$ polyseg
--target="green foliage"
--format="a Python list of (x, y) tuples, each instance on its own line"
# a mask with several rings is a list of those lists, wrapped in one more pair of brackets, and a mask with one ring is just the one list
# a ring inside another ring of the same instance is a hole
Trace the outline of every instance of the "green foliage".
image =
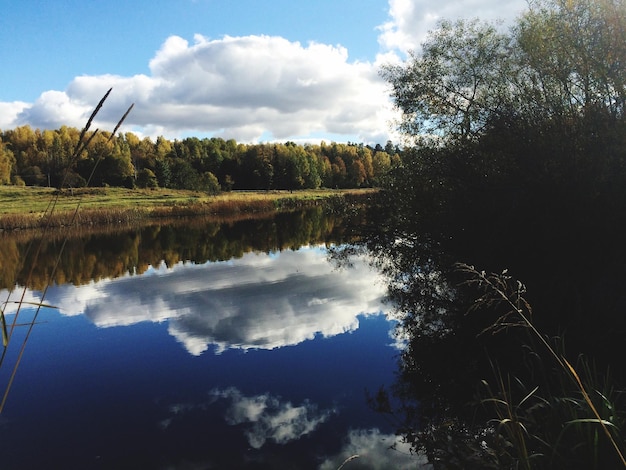
[(154, 172), (148, 168), (144, 168), (138, 172), (137, 177), (137, 187), (142, 188), (158, 188), (158, 181), (156, 176)]
[(13, 168), (15, 164), (15, 159), (13, 153), (9, 150), (0, 137), (0, 184), (9, 184), (11, 180), (11, 175)]
[(156, 159), (154, 167), (154, 172), (157, 178), (158, 183), (159, 187), (166, 188), (171, 187), (172, 173), (168, 161), (164, 159)]
[(494, 26), (476, 21), (468, 22), (459, 20), (455, 23), (443, 20), (422, 47), (421, 56), (411, 52), (409, 61), (403, 65), (386, 66), (382, 70), (382, 76), (391, 83), (396, 104), (403, 113), (402, 130), (409, 135), (423, 139), (468, 139), (480, 132), (485, 126), (490, 115), (500, 108), (503, 95), (508, 93), (506, 82), (510, 67), (509, 38), (498, 32)]
[[(379, 183), (389, 169), (383, 147), (379, 145), (374, 148), (362, 145), (346, 144), (297, 145), (293, 142), (243, 145), (232, 140), (190, 137), (172, 142), (160, 135), (154, 143), (150, 138), (141, 139), (129, 132), (115, 136), (105, 133), (86, 133), (94, 139), (74, 160), (70, 162), (79, 136), (78, 130), (66, 127), (56, 130), (33, 131), (29, 126), (23, 126), (0, 134), (0, 181), (9, 181), (3, 174), (17, 175), (28, 185), (59, 187), (68, 169), (93, 186), (146, 187), (146, 170), (155, 174), (159, 188), (168, 188), (215, 191), (236, 189), (289, 190), (329, 187), (347, 188), (368, 187)], [(207, 179), (207, 173), (217, 177), (217, 186), (211, 178)]]
[[(616, 274), (607, 266), (623, 264), (621, 227), (626, 226), (626, 8), (622, 0), (542, 0), (529, 2), (529, 9), (507, 33), (493, 25), (476, 21), (443, 22), (404, 64), (386, 66), (381, 74), (392, 85), (392, 97), (403, 117), (400, 128), (414, 144), (384, 178), (386, 206), (392, 212), (369, 245), (375, 249), (390, 280), (390, 299), (397, 303), (407, 341), (396, 390), (406, 417), (398, 431), (419, 449), (429, 451), (436, 468), (624, 468), (624, 400), (609, 376), (595, 370), (593, 357), (603, 364), (622, 364), (607, 351), (623, 351), (619, 331), (623, 330), (623, 304), (614, 300), (599, 308), (599, 299), (608, 295), (600, 286)], [(457, 284), (459, 274), (451, 272), (452, 262), (469, 260), (496, 269), (517, 264), (535, 283), (534, 298), (542, 308), (541, 325), (556, 338), (567, 327), (569, 348), (577, 352), (568, 363), (564, 349), (539, 333), (532, 318), (519, 316), (529, 311), (520, 292), (511, 291), (494, 276), (489, 287), (500, 295), (500, 300), (480, 307), (495, 316), (492, 323), (476, 316), (466, 319), (462, 306), (468, 291)], [(488, 424), (452, 405), (471, 394), (485, 348), (497, 356), (495, 380), (483, 381), (484, 405), (493, 420)], [(449, 358), (452, 350), (463, 351), (465, 358)], [(484, 334), (476, 337), (486, 324), (494, 326)], [(422, 359), (437, 356), (436, 366)], [(594, 281), (606, 269), (605, 281)], [(521, 343), (521, 352), (509, 346)], [(598, 337), (610, 344), (597, 345)]]
[(17, 186), (25, 186), (25, 182), (24, 181), (21, 177), (17, 175), (13, 175), (11, 178), (11, 184)]
[(588, 212), (594, 220), (610, 213), (622, 215), (626, 197), (626, 74), (622, 65), (626, 60), (626, 7), (621, 0), (548, 0), (534, 3), (508, 34), (501, 33), (492, 25), (476, 21), (442, 22), (425, 43), (420, 54), (413, 53), (404, 64), (384, 67), (382, 74), (392, 85), (392, 96), (403, 117), (401, 128), (415, 143), (414, 149), (405, 152), (402, 168), (390, 182), (405, 196), (416, 193), (434, 203), (429, 206), (455, 217), (486, 219), (515, 210), (531, 213), (540, 201), (549, 201), (554, 211), (563, 214), (574, 210)]
[(219, 193), (221, 189), (219, 182), (217, 178), (212, 172), (206, 172), (201, 175), (201, 184), (202, 190), (214, 195)]

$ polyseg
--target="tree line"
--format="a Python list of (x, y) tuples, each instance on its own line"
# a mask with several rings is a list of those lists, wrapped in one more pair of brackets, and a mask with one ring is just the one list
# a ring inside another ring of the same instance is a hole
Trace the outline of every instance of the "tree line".
[(97, 133), (83, 152), (73, 162), (71, 159), (80, 135), (80, 129), (64, 126), (56, 130), (40, 130), (27, 125), (0, 132), (0, 184), (29, 185), (60, 187), (62, 183), (69, 187), (104, 186), (187, 189), (214, 192), (235, 189), (282, 189), (349, 188), (370, 187), (379, 185), (383, 177), (400, 159), (400, 149), (390, 141), (383, 147), (379, 143), (375, 147), (361, 144), (327, 143), (298, 145), (292, 142), (280, 143), (243, 144), (231, 139), (190, 137), (172, 141), (160, 136), (154, 141), (148, 137), (142, 139), (130, 132), (111, 137), (107, 132)]

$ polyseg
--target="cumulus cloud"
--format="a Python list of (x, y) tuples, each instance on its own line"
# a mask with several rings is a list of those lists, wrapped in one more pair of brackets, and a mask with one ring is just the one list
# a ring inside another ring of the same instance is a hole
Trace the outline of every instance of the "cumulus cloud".
[(507, 25), (527, 7), (527, 0), (512, 0), (504, 2), (500, 0), (472, 0), (460, 2), (453, 0), (442, 0), (435, 2), (426, 2), (422, 0), (389, 0), (389, 20), (380, 27), (379, 43), (386, 50), (397, 50), (405, 52), (418, 49), (426, 38), (429, 31), (435, 29), (439, 21), (443, 19), (450, 20), (479, 18), (488, 21), (496, 21), (501, 20)]
[(11, 129), (16, 127), (16, 116), (22, 112), (30, 105), (27, 102), (15, 101), (13, 102), (0, 102), (0, 130), (4, 130)]
[(64, 91), (46, 91), (33, 104), (9, 107), (9, 103), (4, 103), (7, 113), (4, 121), (9, 125), (29, 124), (41, 128), (54, 128), (64, 125), (82, 127), (93, 108), (109, 87), (114, 90), (95, 122), (99, 127), (110, 130), (133, 101), (136, 106), (124, 125), (142, 134), (162, 131), (169, 138), (191, 133), (205, 133), (235, 139), (241, 142), (252, 142), (264, 138), (282, 140), (319, 134), (350, 135), (365, 141), (384, 139), (389, 131), (387, 116), (391, 113), (384, 84), (378, 75), (376, 65), (368, 62), (350, 62), (346, 48), (312, 42), (305, 45), (275, 36), (246, 36), (211, 39), (196, 34), (192, 43), (178, 36), (168, 37), (150, 61), (151, 74), (126, 77), (115, 75), (81, 76), (75, 78)]
[(510, 20), (526, 7), (525, 0), (483, 0), (426, 2), (422, 0), (389, 0), (388, 20), (379, 27), (379, 54), (372, 62), (351, 60), (345, 47), (314, 42), (304, 44), (276, 36), (254, 35), (213, 39), (197, 34), (190, 41), (179, 36), (169, 36), (149, 61), (150, 74), (78, 76), (63, 91), (55, 90), (46, 91), (33, 103), (0, 103), (0, 128), (10, 128), (23, 124), (41, 128), (57, 128), (63, 125), (82, 127), (97, 102), (111, 86), (114, 90), (95, 124), (102, 129), (111, 130), (131, 103), (136, 106), (125, 122), (125, 129), (147, 136), (163, 135), (172, 139), (188, 135), (212, 135), (244, 142), (264, 140), (316, 140), (315, 136), (323, 136), (327, 139), (378, 143), (399, 139), (392, 129), (395, 115), (390, 104), (387, 85), (378, 74), (381, 64), (396, 60), (406, 51), (419, 48), (429, 30), (434, 28), (438, 20), (477, 17), (488, 20), (501, 19)]
[(199, 265), (183, 262), (170, 269), (164, 266), (151, 270), (148, 275), (127, 277), (93, 283), (86, 286), (61, 286), (50, 289), (47, 297), (65, 314), (76, 314), (80, 309), (96, 326), (105, 327), (129, 325), (141, 322), (168, 322), (168, 330), (192, 355), (200, 355), (212, 345), (218, 353), (228, 349), (271, 349), (298, 344), (317, 335), (331, 336), (356, 330), (359, 325), (359, 315), (381, 313), (385, 286), (379, 276), (362, 260), (352, 269), (335, 269), (327, 262), (325, 250), (311, 247), (294, 251), (286, 251), (271, 255), (251, 253), (232, 261)]
[[(20, 311), (35, 308), (36, 305), (42, 303), (46, 305), (50, 304), (47, 302), (43, 303), (40, 294), (29, 290), (21, 288), (17, 288), (10, 291), (6, 289), (0, 289), (0, 306), (5, 315), (11, 315), (16, 313), (19, 307)], [(21, 308), (19, 305), (20, 301), (22, 304)]]
[(328, 470), (340, 468), (343, 463), (350, 459), (346, 468), (366, 470), (383, 470), (392, 468), (400, 470), (407, 469), (417, 469), (428, 470), (432, 469), (432, 465), (428, 464), (424, 456), (411, 453), (410, 446), (395, 435), (383, 434), (377, 429), (364, 430), (360, 429), (350, 431), (342, 449), (337, 455), (328, 458), (320, 465), (319, 470)]
[[(84, 117), (89, 115), (93, 109), (93, 105), (89, 105), (79, 99), (74, 99), (65, 92), (57, 91), (46, 91), (38, 98), (32, 106), (24, 107), (18, 115), (18, 123), (29, 123), (34, 127), (46, 129), (51, 128), (56, 128), (62, 125), (67, 125), (81, 128), (84, 124)], [(62, 119), (62, 124), (58, 124), (60, 119)]]

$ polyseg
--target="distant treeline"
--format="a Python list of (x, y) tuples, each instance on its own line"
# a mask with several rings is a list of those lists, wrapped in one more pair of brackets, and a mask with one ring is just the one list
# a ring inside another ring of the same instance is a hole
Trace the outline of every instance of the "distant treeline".
[(241, 144), (232, 139), (191, 137), (172, 141), (160, 136), (154, 141), (147, 137), (142, 139), (130, 132), (113, 136), (106, 132), (97, 132), (88, 146), (77, 158), (71, 159), (81, 134), (79, 129), (64, 126), (57, 130), (34, 130), (28, 125), (0, 132), (0, 184), (79, 187), (86, 186), (154, 187), (198, 190), (212, 192), (235, 189), (278, 189), (353, 188), (377, 186), (383, 177), (400, 159), (399, 150), (390, 140), (386, 145), (340, 144), (298, 145), (292, 142), (280, 143)]

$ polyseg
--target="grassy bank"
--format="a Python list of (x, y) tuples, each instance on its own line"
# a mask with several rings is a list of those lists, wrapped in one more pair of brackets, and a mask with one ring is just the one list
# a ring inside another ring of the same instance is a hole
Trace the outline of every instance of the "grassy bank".
[(283, 191), (256, 191), (232, 192), (215, 195), (191, 191), (163, 189), (149, 190), (132, 190), (121, 188), (88, 188), (58, 191), (52, 188), (32, 187), (0, 186), (0, 230), (15, 230), (41, 227), (44, 222), (44, 214), (49, 214), (54, 204), (52, 215), (45, 218), (46, 222), (51, 226), (60, 226), (70, 224), (78, 206), (79, 208), (74, 223), (78, 225), (99, 225), (125, 223), (156, 218), (187, 217), (212, 215), (223, 216), (238, 214), (270, 212), (308, 206), (339, 198), (366, 196), (374, 190), (323, 190)]

